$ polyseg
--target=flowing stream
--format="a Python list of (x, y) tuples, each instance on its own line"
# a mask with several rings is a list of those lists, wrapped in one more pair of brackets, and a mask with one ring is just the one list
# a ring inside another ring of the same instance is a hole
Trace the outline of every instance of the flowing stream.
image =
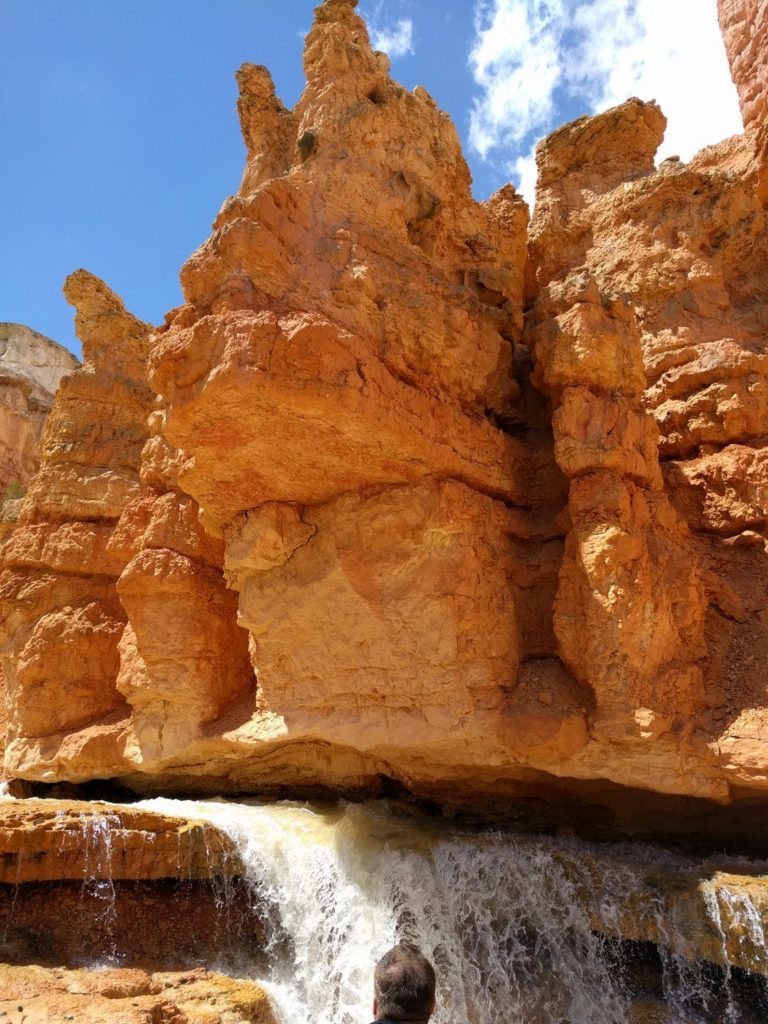
[[(763, 925), (768, 918), (761, 896), (768, 865), (734, 858), (701, 862), (641, 844), (593, 844), (571, 839), (466, 831), (439, 821), (395, 812), (385, 803), (320, 807), (290, 803), (160, 800), (140, 804), (166, 814), (210, 821), (233, 839), (245, 867), (248, 900), (267, 917), (271, 967), (266, 982), (284, 1024), (308, 1020), (322, 1024), (359, 1024), (370, 1019), (372, 962), (399, 939), (417, 943), (436, 966), (440, 984), (436, 1024), (626, 1024), (657, 1022), (751, 1024), (768, 1018), (768, 997), (763, 972), (768, 971), (768, 945)], [(636, 996), (637, 961), (652, 950), (660, 990), (648, 1006)], [(743, 966), (751, 968), (748, 1002), (743, 998)], [(220, 900), (232, 898), (222, 882)]]
[[(131, 805), (187, 820), (207, 822), (231, 838), (239, 862), (223, 868), (220, 843), (211, 831), (207, 876), (192, 875), (188, 849), (180, 838), (176, 878), (152, 896), (179, 926), (180, 959), (262, 982), (269, 990), (280, 1024), (363, 1024), (370, 1019), (373, 963), (398, 940), (416, 943), (434, 963), (438, 974), (438, 1024), (758, 1024), (768, 1019), (768, 863), (730, 856), (692, 857), (637, 843), (591, 843), (576, 839), (471, 830), (386, 802), (322, 804), (177, 800), (157, 798)], [(74, 894), (85, 954), (74, 952), (74, 962), (106, 967), (132, 964), (131, 884), (111, 877), (120, 852), (112, 837), (121, 826), (121, 806), (93, 804), (81, 814), (83, 877)], [(5, 933), (8, 941), (35, 924), (35, 888), (18, 883), (5, 886)], [(172, 918), (172, 906), (194, 912), (200, 902), (214, 908), (210, 916)], [(175, 942), (165, 936), (152, 947), (159, 954)], [(30, 905), (32, 917), (19, 916)]]

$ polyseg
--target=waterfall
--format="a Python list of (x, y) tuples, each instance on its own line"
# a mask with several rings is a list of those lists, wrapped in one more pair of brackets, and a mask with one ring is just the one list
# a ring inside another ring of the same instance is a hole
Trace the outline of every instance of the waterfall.
[[(638, 844), (592, 844), (575, 840), (462, 830), (436, 820), (392, 812), (386, 804), (344, 805), (323, 808), (286, 803), (160, 800), (143, 801), (140, 806), (173, 815), (206, 820), (229, 835), (240, 852), (252, 908), (272, 908), (267, 943), (272, 952), (268, 986), (283, 1024), (307, 1020), (322, 1024), (357, 1024), (371, 1020), (372, 963), (397, 940), (414, 941), (435, 964), (439, 978), (437, 1024), (632, 1024), (636, 1019), (685, 1023), (724, 1021), (734, 1024), (764, 1019), (768, 1008), (764, 981), (759, 974), (753, 986), (759, 1017), (742, 1008), (733, 982), (735, 968), (747, 962), (765, 970), (767, 953), (760, 909), (747, 894), (734, 892), (718, 880), (727, 863), (701, 862)], [(625, 946), (618, 937), (658, 944), (666, 1017), (633, 1015)], [(751, 876), (768, 875), (768, 864), (739, 863), (738, 870)]]
[(112, 839), (113, 830), (120, 827), (121, 821), (116, 814), (107, 812), (100, 816), (87, 816), (82, 819), (84, 866), (81, 894), (81, 903), (89, 902), (91, 908), (95, 907), (104, 937), (104, 958), (112, 962), (116, 961), (118, 954), (114, 930), (117, 922), (116, 897), (112, 874), (114, 853)]

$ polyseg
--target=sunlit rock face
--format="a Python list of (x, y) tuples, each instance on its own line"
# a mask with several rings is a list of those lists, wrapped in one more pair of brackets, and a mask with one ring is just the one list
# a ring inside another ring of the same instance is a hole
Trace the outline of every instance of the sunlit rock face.
[(82, 882), (91, 876), (108, 881), (154, 881), (168, 879), (208, 880), (214, 876), (232, 876), (241, 872), (235, 848), (225, 835), (204, 822), (181, 819), (126, 805), (111, 805), (100, 802), (56, 800), (19, 801), (9, 800), (0, 804), (0, 885), (10, 886), (33, 882), (68, 881)]
[(41, 466), (22, 503), (15, 530), (5, 543), (0, 587), (3, 663), (9, 698), (8, 764), (25, 759), (27, 746), (58, 748), (61, 736), (80, 737), (79, 755), (92, 772), (109, 760), (103, 737), (106, 725), (125, 716), (125, 700), (115, 687), (119, 657), (117, 647), (127, 619), (115, 591), (115, 582), (125, 565), (124, 553), (111, 547), (112, 534), (125, 505), (139, 491), (138, 468), (153, 396), (145, 383), (148, 327), (131, 315), (100, 280), (79, 270), (66, 281), (65, 294), (77, 308), (76, 326), (83, 344), (83, 366), (62, 381), (41, 447)]
[(555, 628), (563, 657), (576, 676), (596, 688), (595, 730), (618, 736), (629, 726), (621, 702), (634, 702), (637, 748), (652, 748), (657, 771), (684, 779), (693, 772), (715, 788), (765, 787), (767, 762), (760, 738), (768, 714), (764, 665), (768, 649), (768, 564), (765, 547), (768, 399), (766, 316), (768, 240), (754, 134), (703, 151), (688, 166), (671, 159), (654, 168), (652, 159), (666, 124), (657, 106), (631, 99), (621, 107), (562, 128), (540, 145), (536, 212), (532, 222), (527, 284), (531, 303), (529, 334), (538, 380), (553, 397), (556, 455), (571, 480), (571, 520), (555, 607)]
[[(5, 545), (0, 590), (4, 668), (10, 707), (7, 734), (6, 771), (16, 775), (31, 758), (44, 763), (43, 778), (115, 775), (136, 757), (148, 766), (156, 755), (157, 733), (163, 733), (166, 756), (253, 686), (246, 634), (235, 625), (236, 597), (223, 585), (221, 544), (203, 532), (194, 500), (175, 489), (178, 455), (160, 436), (155, 397), (146, 380), (151, 328), (130, 314), (102, 281), (79, 270), (66, 281), (65, 294), (77, 310), (76, 325), (83, 344), (84, 365), (61, 386), (43, 443), (41, 467), (21, 506), (15, 528)], [(62, 759), (58, 768), (45, 764), (52, 756)]]
[(38, 468), (40, 437), (57, 388), (63, 376), (75, 370), (79, 364), (75, 356), (56, 342), (23, 325), (0, 322), (0, 500), (19, 498)]
[(745, 131), (750, 132), (756, 131), (762, 127), (768, 115), (768, 9), (762, 0), (718, 0), (718, 15), (734, 82), (737, 86)]
[(184, 1024), (189, 1021), (210, 1024), (276, 1024), (266, 991), (256, 983), (236, 980), (202, 969), (169, 972), (124, 968), (90, 970), (1, 964), (0, 969), (0, 1011), (10, 1018), (45, 1021), (56, 1024), (77, 1020), (84, 1024), (145, 1024), (148, 1020), (162, 1024)]
[(454, 128), (422, 87), (409, 93), (390, 79), (385, 55), (373, 51), (352, 0), (325, 0), (305, 44), (306, 89), (293, 112), (279, 102), (266, 69), (246, 64), (237, 75), (247, 164), (239, 192), (224, 203), (211, 236), (181, 269), (185, 302), (154, 332), (131, 317), (101, 283), (82, 275), (68, 286), (84, 342), (85, 366), (57, 400), (40, 469), (5, 551), (3, 655), (12, 699), (6, 771), (37, 781), (117, 776), (137, 788), (248, 790), (405, 788), (441, 801), (495, 810), (513, 795), (590, 780), (726, 802), (767, 785), (768, 749), (763, 744), (768, 566), (764, 549), (767, 426), (765, 174), (759, 130), (703, 151), (690, 164), (653, 162), (666, 122), (657, 105), (636, 100), (558, 130), (541, 144), (535, 217), (510, 187), (477, 204)]

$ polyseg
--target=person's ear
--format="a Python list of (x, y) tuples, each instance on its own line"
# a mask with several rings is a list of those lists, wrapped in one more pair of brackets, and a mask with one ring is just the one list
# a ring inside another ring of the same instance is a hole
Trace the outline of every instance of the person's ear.
[(436, 1009), (436, 999), (433, 999), (431, 1008), (430, 1012), (430, 1016), (435, 1013)]
[(376, 997), (374, 995), (373, 1006), (373, 1015), (375, 1019), (378, 1015), (378, 1001)]

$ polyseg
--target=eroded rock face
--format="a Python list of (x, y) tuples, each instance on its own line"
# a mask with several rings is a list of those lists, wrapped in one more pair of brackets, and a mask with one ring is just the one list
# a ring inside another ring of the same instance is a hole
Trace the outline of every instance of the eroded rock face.
[(768, 114), (768, 9), (763, 0), (718, 0), (718, 16), (733, 76), (738, 91), (745, 131), (750, 132), (761, 128)]
[(129, 619), (119, 643), (120, 665), (116, 686), (131, 708), (130, 726), (122, 749), (127, 760), (145, 769), (185, 750), (206, 731), (219, 732), (213, 723), (241, 701), (252, 706), (255, 678), (248, 656), (248, 634), (237, 625), (237, 597), (226, 588), (222, 572), (223, 544), (203, 531), (198, 504), (176, 486), (180, 456), (161, 435), (162, 412), (156, 409), (149, 419), (150, 434), (142, 456), (140, 495), (125, 508), (113, 539), (129, 559), (117, 583), (117, 593)]
[(279, 102), (266, 69), (246, 64), (237, 75), (247, 162), (240, 190), (221, 207), (212, 235), (181, 270), (185, 301), (155, 333), (131, 317), (102, 284), (80, 274), (70, 285), (87, 360), (56, 401), (41, 468), (6, 547), (4, 664), (12, 697), (8, 772), (38, 781), (115, 776), (140, 789), (278, 790), (319, 787), (377, 792), (394, 781), (425, 797), (491, 808), (510, 796), (588, 780), (726, 802), (768, 786), (768, 751), (761, 739), (768, 700), (762, 667), (768, 654), (768, 564), (764, 548), (768, 390), (766, 349), (768, 147), (759, 129), (701, 152), (689, 165), (653, 162), (666, 122), (657, 105), (636, 100), (561, 128), (541, 144), (535, 218), (510, 187), (477, 204), (454, 128), (421, 87), (409, 93), (390, 80), (386, 56), (373, 51), (352, 0), (325, 0), (305, 44), (306, 89), (292, 112)]
[(80, 801), (39, 800), (34, 802), (12, 801), (0, 803), (0, 885), (11, 886), (31, 882), (100, 880), (107, 881), (178, 879), (196, 880), (237, 874), (242, 868), (231, 840), (206, 822), (189, 821), (129, 806)]
[[(136, 759), (147, 768), (161, 752), (166, 757), (198, 736), (202, 727), (254, 686), (245, 632), (236, 626), (236, 597), (227, 590), (221, 573), (222, 545), (201, 530), (196, 502), (175, 487), (180, 456), (160, 435), (161, 414), (147, 382), (150, 327), (134, 318), (102, 281), (80, 270), (68, 279), (64, 292), (77, 310), (76, 327), (83, 343), (84, 367), (63, 381), (43, 444), (41, 468), (22, 504), (4, 552), (2, 591), (6, 676), (10, 701), (7, 764), (11, 773), (31, 758), (49, 764), (42, 777), (56, 779), (55, 759), (80, 768), (64, 768), (64, 777), (118, 772)], [(165, 737), (163, 751), (158, 751), (158, 735)]]
[(201, 969), (183, 972), (150, 972), (134, 969), (87, 970), (30, 966), (11, 966), (4, 964), (0, 966), (0, 1011), (7, 1020), (59, 1024), (76, 1020), (93, 1024), (214, 1024), (275, 1024), (268, 996), (262, 987), (253, 982), (239, 981)]
[[(668, 160), (655, 170), (650, 161), (665, 124), (656, 106), (632, 99), (614, 111), (564, 127), (540, 145), (536, 217), (533, 221), (528, 289), (534, 300), (530, 338), (545, 360), (536, 372), (545, 374), (556, 332), (538, 310), (552, 290), (578, 299), (575, 310), (556, 318), (571, 359), (561, 383), (565, 394), (589, 375), (604, 392), (595, 399), (560, 405), (553, 422), (567, 421), (568, 459), (573, 463), (573, 434), (599, 432), (599, 460), (592, 454), (574, 469), (591, 474), (577, 482), (588, 498), (588, 561), (577, 517), (565, 551), (580, 545), (580, 566), (591, 578), (582, 594), (576, 594), (567, 555), (561, 574), (555, 622), (562, 650), (584, 651), (584, 609), (606, 607), (622, 590), (640, 618), (634, 620), (628, 608), (611, 618), (647, 671), (651, 692), (636, 696), (638, 725), (658, 753), (676, 737), (677, 771), (689, 776), (692, 757), (699, 759), (698, 778), (719, 776), (731, 785), (765, 785), (765, 762), (755, 742), (768, 697), (759, 663), (765, 648), (765, 505), (761, 485), (766, 459), (768, 360), (765, 344), (768, 236), (752, 135), (705, 152), (688, 166)], [(621, 295), (631, 302), (636, 358), (630, 371), (618, 354), (627, 347), (609, 343), (602, 358), (593, 316), (581, 342), (571, 322), (597, 300), (600, 318), (608, 316)], [(605, 622), (589, 655), (592, 665), (621, 653), (623, 644)], [(613, 499), (605, 486), (594, 487), (597, 462), (610, 460), (626, 480)], [(624, 551), (617, 556), (631, 570), (624, 587), (614, 565), (619, 542)], [(738, 174), (732, 170), (735, 146), (746, 154)], [(634, 423), (625, 410), (627, 389), (633, 391)], [(657, 429), (662, 485), (653, 452)], [(627, 675), (620, 672), (622, 696), (628, 696)]]
[(125, 565), (125, 557), (109, 545), (115, 526), (126, 503), (139, 491), (138, 467), (153, 396), (145, 383), (148, 327), (130, 314), (104, 284), (84, 271), (78, 271), (67, 280), (66, 295), (77, 308), (77, 329), (83, 343), (84, 366), (62, 381), (41, 447), (41, 467), (23, 502), (15, 530), (5, 545), (1, 581), (3, 663), (10, 704), (7, 757), (12, 770), (17, 759), (24, 760), (29, 743), (46, 745), (47, 738), (69, 733), (80, 737), (79, 754), (94, 771), (108, 759), (108, 725), (125, 717), (125, 701), (114, 685), (119, 665), (118, 643), (127, 618), (115, 592), (115, 582)]
[(239, 72), (241, 120), (250, 157), (239, 193), (224, 203), (211, 238), (189, 259), (181, 274), (187, 305), (172, 313), (153, 350), (151, 380), (166, 405), (165, 436), (193, 457), (183, 466), (179, 483), (204, 507), (206, 525), (217, 534), (240, 513), (270, 500), (315, 505), (364, 487), (414, 483), (426, 476), (453, 477), (484, 493), (520, 504), (535, 501), (526, 473), (538, 472), (537, 448), (498, 429), (498, 421), (520, 421), (520, 388), (513, 374), (512, 347), (521, 332), (526, 206), (508, 187), (483, 205), (471, 200), (469, 173), (453, 126), (422, 88), (410, 94), (389, 79), (387, 57), (371, 50), (365, 27), (350, 3), (324, 3), (304, 49), (307, 87), (294, 112), (282, 108), (265, 69), (247, 65)]
[[(305, 49), (306, 89), (294, 112), (282, 107), (264, 68), (241, 68), (239, 109), (249, 158), (239, 194), (224, 203), (212, 237), (181, 271), (187, 305), (171, 314), (152, 351), (150, 379), (165, 408), (164, 435), (187, 454), (178, 483), (198, 501), (208, 531), (223, 538), (225, 577), (239, 596), (238, 622), (250, 633), (250, 655), (258, 681), (255, 703), (229, 736), (245, 756), (231, 774), (268, 785), (298, 781), (370, 786), (382, 774), (418, 783), (447, 760), (497, 771), (515, 748), (554, 752), (561, 731), (568, 747), (585, 742), (586, 728), (577, 685), (552, 673), (553, 685), (571, 709), (565, 728), (545, 706), (520, 712), (533, 729), (516, 737), (513, 692), (519, 669), (528, 658), (552, 659), (552, 631), (531, 609), (545, 610), (537, 590), (550, 588), (560, 548), (557, 522), (565, 486), (555, 464), (548, 421), (525, 414), (533, 396), (514, 358), (521, 336), (526, 207), (509, 187), (482, 205), (471, 199), (469, 175), (453, 127), (422, 88), (410, 94), (389, 79), (386, 56), (373, 52), (354, 4), (329, 2), (320, 6)], [(335, 749), (317, 772), (318, 744)]]
[(8, 497), (15, 499), (21, 495), (38, 469), (40, 437), (56, 391), (63, 376), (77, 369), (79, 363), (75, 356), (59, 344), (25, 326), (11, 323), (0, 323), (0, 501)]
[[(595, 278), (582, 271), (541, 289), (531, 311), (530, 341), (535, 365), (534, 382), (552, 397), (556, 457), (570, 483), (569, 502), (570, 521), (554, 609), (554, 628), (561, 659), (596, 700), (591, 723), (592, 741), (636, 747), (639, 764), (647, 757), (643, 748), (653, 745), (655, 761), (680, 758), (679, 748), (689, 746), (691, 719), (703, 704), (701, 671), (696, 662), (703, 655), (704, 589), (686, 529), (663, 492), (655, 424), (642, 405), (644, 379), (640, 332), (634, 310), (624, 296), (600, 293)], [(685, 760), (665, 786), (689, 788)], [(700, 776), (698, 783), (704, 791), (709, 780)]]
[[(20, 499), (38, 469), (40, 462), (40, 439), (58, 386), (63, 376), (75, 370), (80, 365), (76, 357), (62, 346), (41, 334), (23, 325), (5, 322), (0, 324), (0, 547), (15, 524)], [(4, 751), (8, 716), (5, 681), (0, 671), (0, 757)]]
[[(212, 236), (181, 273), (187, 301), (148, 344), (151, 383), (160, 398), (150, 417), (137, 487), (132, 452), (130, 488), (103, 495), (101, 515), (110, 517), (106, 547), (113, 561), (103, 595), (119, 610), (105, 644), (100, 692), (113, 703), (98, 714), (101, 768), (110, 774), (182, 772), (228, 778), (228, 786), (307, 784), (371, 786), (380, 775), (423, 776), (425, 744), (438, 764), (458, 739), (462, 763), (485, 765), (489, 743), (494, 774), (515, 746), (555, 756), (561, 733), (568, 748), (584, 743), (587, 728), (578, 688), (555, 663), (545, 598), (555, 579), (564, 484), (555, 464), (547, 416), (524, 408), (537, 400), (514, 361), (521, 334), (526, 207), (510, 188), (478, 205), (453, 127), (422, 88), (411, 95), (389, 80), (386, 56), (374, 53), (353, 4), (322, 4), (306, 47), (307, 88), (295, 112), (283, 109), (264, 70), (247, 65), (239, 74), (241, 119), (249, 157), (240, 193), (223, 206)], [(49, 715), (44, 740), (21, 721), (8, 760), (15, 773), (84, 778), (95, 769), (84, 754), (95, 725)], [(527, 694), (520, 713), (531, 730), (515, 739), (512, 693), (519, 669), (530, 658), (539, 659), (556, 697), (569, 708), (566, 723), (544, 702), (538, 719)], [(29, 545), (29, 502), (14, 537)], [(9, 640), (9, 664), (21, 655)], [(430, 733), (420, 734), (429, 705)], [(14, 704), (25, 704), (16, 682)]]

